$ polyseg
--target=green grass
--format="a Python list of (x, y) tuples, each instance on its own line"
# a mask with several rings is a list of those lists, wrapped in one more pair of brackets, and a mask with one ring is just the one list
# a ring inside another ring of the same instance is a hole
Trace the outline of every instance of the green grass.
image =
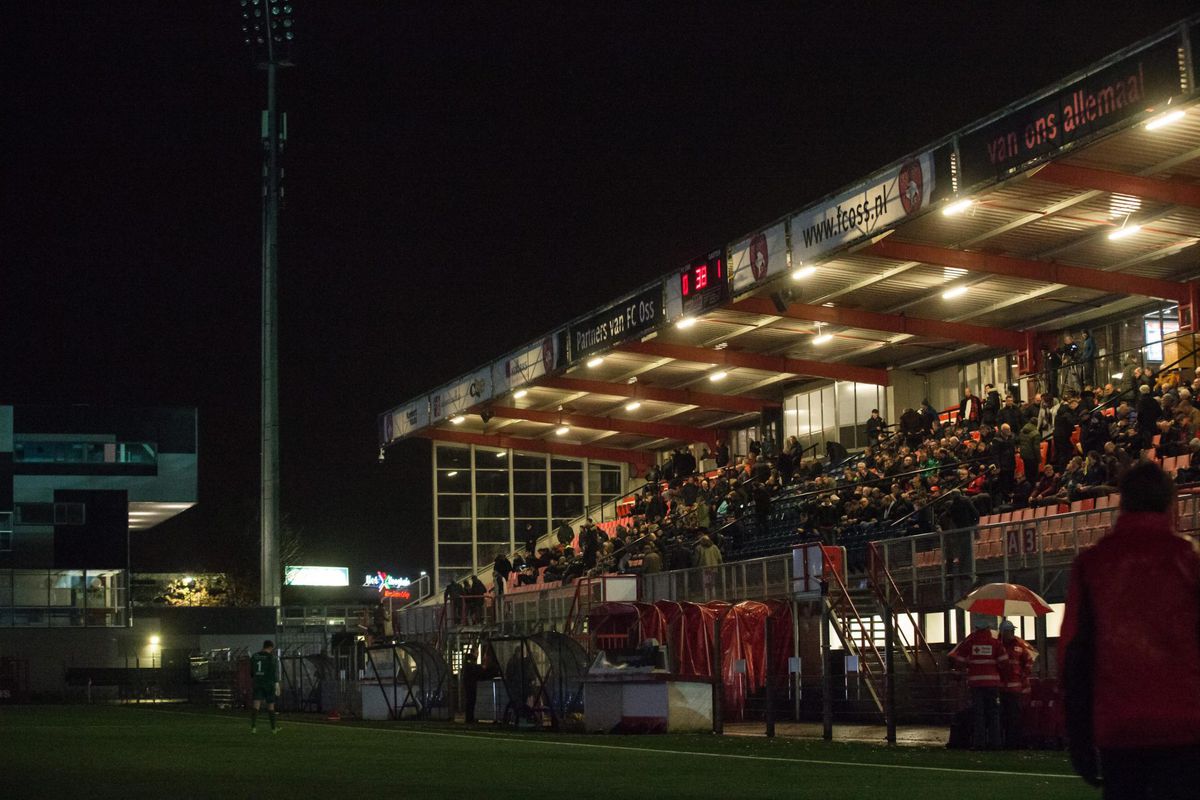
[(926, 748), (712, 735), (610, 736), (531, 734), (445, 724), (323, 722), (319, 718), (294, 715), (282, 719), (280, 734), (271, 735), (263, 714), (257, 735), (249, 735), (247, 715), (138, 707), (0, 707), (0, 795), (15, 797), (202, 797), (244, 797), (265, 792), (274, 797), (355, 797), (360, 796), (518, 798), (704, 798), (860, 798), (959, 797), (982, 798), (1087, 798), (1097, 796), (1070, 773), (1065, 757), (1057, 753), (973, 753)]

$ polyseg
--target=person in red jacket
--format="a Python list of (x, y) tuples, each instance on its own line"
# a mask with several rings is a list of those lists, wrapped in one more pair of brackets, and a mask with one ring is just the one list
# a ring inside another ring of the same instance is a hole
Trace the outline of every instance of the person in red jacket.
[(1105, 798), (1193, 798), (1200, 794), (1200, 555), (1192, 543), (1174, 532), (1175, 487), (1155, 462), (1144, 462), (1129, 469), (1121, 481), (1119, 515), (1112, 530), (1073, 562), (1059, 647), (1069, 748), (1073, 768), (1090, 785), (1103, 785)]
[(999, 694), (1008, 665), (1008, 656), (995, 630), (996, 618), (977, 615), (974, 619), (975, 630), (952, 649), (949, 655), (954, 667), (966, 670), (966, 681), (971, 694), (972, 724), (972, 749), (992, 748), (996, 749), (1002, 747), (1002, 736), (999, 711)]
[(1006, 619), (1000, 626), (1000, 635), (1002, 644), (1008, 657), (1008, 662), (1000, 694), (1001, 714), (1004, 744), (1006, 748), (1013, 749), (1023, 747), (1023, 733), (1021, 727), (1022, 712), (1028, 696), (1031, 692), (1030, 680), (1033, 664), (1038, 654), (1036, 649), (1020, 637), (1015, 634), (1015, 624)]

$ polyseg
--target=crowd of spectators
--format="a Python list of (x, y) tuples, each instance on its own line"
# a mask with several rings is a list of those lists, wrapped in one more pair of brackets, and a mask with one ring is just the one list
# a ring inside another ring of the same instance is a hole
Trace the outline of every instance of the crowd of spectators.
[[(777, 453), (768, 443), (751, 442), (747, 456), (732, 461), (725, 444), (714, 454), (677, 451), (650, 472), (628, 515), (610, 534), (587, 520), (577, 531), (560, 521), (552, 545), (543, 547), (529, 530), (525, 548), (515, 556), (498, 555), (493, 570), (502, 585), (511, 574), (518, 586), (613, 573), (642, 574), (720, 564), (745, 549), (738, 546), (782, 522), (793, 542), (808, 539), (836, 543), (853, 536), (877, 538), (974, 526), (981, 515), (1041, 505), (1056, 505), (1111, 493), (1129, 465), (1149, 455), (1190, 457), (1180, 476), (1183, 483), (1200, 479), (1200, 409), (1192, 402), (1200, 393), (1200, 377), (1184, 385), (1177, 370), (1160, 373), (1128, 362), (1118, 383), (1096, 384), (1092, 340), (1085, 332), (1079, 345), (1069, 336), (1046, 360), (1052, 365), (1042, 377), (1043, 390), (1024, 402), (988, 383), (977, 395), (967, 386), (957, 407), (939, 412), (926, 400), (916, 409), (906, 408), (892, 425), (875, 409), (864, 427), (869, 446), (852, 458), (833, 445), (821, 456), (791, 436)], [(699, 473), (711, 458), (716, 468)], [(783, 506), (788, 514), (772, 514)]]

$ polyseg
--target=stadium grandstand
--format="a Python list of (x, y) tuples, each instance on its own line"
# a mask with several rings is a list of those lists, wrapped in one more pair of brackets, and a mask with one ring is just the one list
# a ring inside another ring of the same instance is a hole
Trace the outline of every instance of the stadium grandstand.
[[(1197, 104), (1200, 21), (1195, 18), (1106, 58), (754, 231), (708, 251), (519, 348), (379, 415), (380, 453), (407, 436), (431, 439), (436, 596), (397, 615), (396, 633), (444, 646), (456, 672), (490, 638), (561, 632), (595, 650), (621, 649), (651, 638), (668, 644), (673, 670), (739, 681), (741, 696), (726, 686), (727, 714), (753, 713), (755, 694), (779, 675), (793, 713), (807, 713), (806, 682), (827, 679), (822, 644), (841, 653), (837, 675), (846, 712), (884, 710), (894, 661), (937, 676), (950, 646), (964, 637), (970, 619), (955, 605), (970, 589), (997, 580), (1036, 590), (1060, 613), (1071, 560), (1109, 529), (1120, 473), (1139, 460), (1156, 460), (1177, 479), (1179, 530), (1196, 536), (1200, 448), (1195, 310), (1200, 294), (1200, 108)], [(913, 717), (945, 710), (946, 687), (910, 679), (899, 702)], [(728, 639), (711, 626), (718, 617), (735, 630), (769, 630), (768, 641), (739, 632), (734, 654), (716, 665), (687, 655)], [(1051, 654), (1061, 614), (1016, 619), (1019, 634)], [(1053, 658), (1041, 658), (1038, 673), (1053, 698)], [(815, 560), (825, 595), (808, 581)]]

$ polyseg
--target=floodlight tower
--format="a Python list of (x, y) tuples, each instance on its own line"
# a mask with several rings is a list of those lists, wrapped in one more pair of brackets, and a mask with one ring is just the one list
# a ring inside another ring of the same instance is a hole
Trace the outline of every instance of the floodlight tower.
[(286, 140), (286, 115), (280, 114), (276, 99), (277, 72), (282, 67), (291, 66), (291, 49), (295, 36), (292, 0), (241, 0), (243, 41), (251, 49), (256, 67), (265, 71), (267, 76), (267, 109), (262, 113), (261, 130), (263, 148), (262, 269), (261, 435), (260, 548), (261, 587), (259, 604), (276, 608), (280, 606), (279, 460), (277, 310), (278, 224), (282, 187), (281, 153)]

